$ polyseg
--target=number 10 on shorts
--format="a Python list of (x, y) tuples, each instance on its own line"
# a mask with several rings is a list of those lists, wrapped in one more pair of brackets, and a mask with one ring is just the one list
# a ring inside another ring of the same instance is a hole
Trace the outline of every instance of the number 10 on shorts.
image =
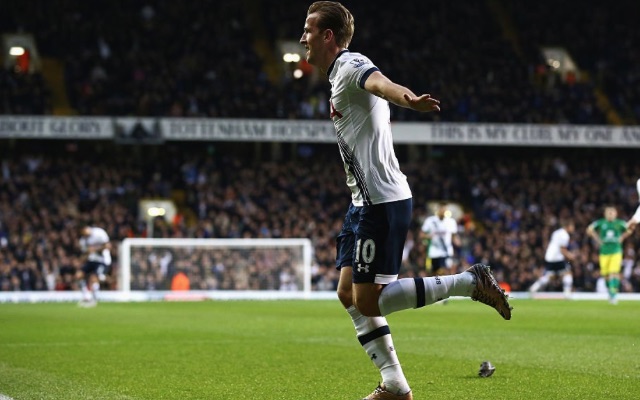
[[(369, 264), (374, 260), (375, 256), (375, 251), (376, 249), (374, 240), (369, 238), (363, 241), (362, 243), (362, 239), (358, 239), (356, 243), (356, 247), (355, 262), (357, 266), (358, 272), (369, 273)], [(363, 268), (360, 262), (361, 258), (365, 265)]]

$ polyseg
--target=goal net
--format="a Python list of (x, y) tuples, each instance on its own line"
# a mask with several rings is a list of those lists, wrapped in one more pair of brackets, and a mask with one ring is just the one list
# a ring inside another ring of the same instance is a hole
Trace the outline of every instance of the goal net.
[[(120, 245), (120, 289), (125, 292), (136, 291), (168, 291), (175, 290), (206, 291), (210, 293), (244, 293), (244, 296), (230, 296), (243, 298), (264, 297), (266, 293), (289, 293), (296, 292), (303, 297), (309, 297), (311, 290), (311, 273), (312, 247), (310, 239), (229, 239), (127, 238)], [(219, 296), (208, 296), (214, 298)]]

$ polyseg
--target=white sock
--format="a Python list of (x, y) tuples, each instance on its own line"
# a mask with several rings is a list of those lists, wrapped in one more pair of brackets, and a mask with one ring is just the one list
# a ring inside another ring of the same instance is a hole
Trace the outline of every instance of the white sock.
[(90, 292), (85, 281), (84, 280), (80, 280), (79, 283), (81, 288), (83, 300), (90, 300), (91, 296)]
[(429, 277), (425, 278), (406, 278), (395, 281), (388, 285), (383, 289), (379, 298), (378, 303), (381, 313), (384, 316), (394, 312), (411, 308), (417, 308), (429, 305), (452, 296), (461, 296), (470, 297), (475, 287), (475, 276), (471, 273), (466, 271), (459, 274)]
[(572, 275), (573, 274), (565, 274), (562, 279), (563, 285), (563, 291), (565, 295), (570, 295), (572, 291), (573, 280)]
[(91, 292), (93, 300), (96, 300), (97, 302), (97, 291), (98, 293), (100, 289), (100, 285), (98, 282), (94, 282), (93, 284), (92, 282), (92, 288)]
[(552, 274), (552, 273), (547, 272), (542, 276), (530, 287), (529, 291), (532, 292), (536, 292), (540, 290), (540, 288), (545, 287), (548, 283)]
[(402, 370), (400, 363), (397, 356), (389, 328), (385, 317), (369, 317), (363, 316), (354, 306), (350, 306), (347, 310), (352, 319), (358, 339), (369, 357), (380, 372), (382, 377), (382, 381), (387, 391), (398, 394), (405, 394), (411, 390)]

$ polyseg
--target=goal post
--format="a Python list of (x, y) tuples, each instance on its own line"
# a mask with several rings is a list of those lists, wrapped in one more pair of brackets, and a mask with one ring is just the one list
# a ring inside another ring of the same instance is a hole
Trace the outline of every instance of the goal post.
[(189, 238), (126, 238), (121, 243), (119, 251), (119, 289), (124, 292), (139, 291), (169, 291), (176, 282), (176, 276), (182, 274), (182, 279), (187, 279), (190, 290), (209, 291), (286, 292), (301, 292), (304, 298), (309, 298), (311, 293), (312, 244), (308, 238), (276, 239), (211, 239)]

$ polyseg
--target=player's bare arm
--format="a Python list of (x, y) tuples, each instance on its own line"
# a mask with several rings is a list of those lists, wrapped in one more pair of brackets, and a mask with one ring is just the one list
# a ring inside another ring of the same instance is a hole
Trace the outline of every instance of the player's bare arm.
[(622, 243), (633, 233), (633, 229), (629, 228), (627, 228), (624, 233), (620, 236), (620, 243)]
[(601, 245), (601, 241), (593, 226), (591, 225), (589, 225), (587, 229), (587, 235), (593, 239), (598, 245)]
[(575, 254), (568, 250), (569, 249), (565, 247), (561, 247), (560, 250), (565, 259), (569, 261), (574, 261), (576, 257)]
[(412, 109), (421, 112), (427, 112), (440, 111), (440, 101), (434, 98), (429, 94), (425, 94), (418, 96), (406, 87), (394, 83), (379, 71), (374, 71), (367, 79), (364, 86), (365, 90), (375, 95), (391, 102), (399, 106)]
[(454, 234), (453, 236), (452, 234), (452, 243), (457, 247), (461, 247), (461, 240), (459, 235), (458, 234)]

